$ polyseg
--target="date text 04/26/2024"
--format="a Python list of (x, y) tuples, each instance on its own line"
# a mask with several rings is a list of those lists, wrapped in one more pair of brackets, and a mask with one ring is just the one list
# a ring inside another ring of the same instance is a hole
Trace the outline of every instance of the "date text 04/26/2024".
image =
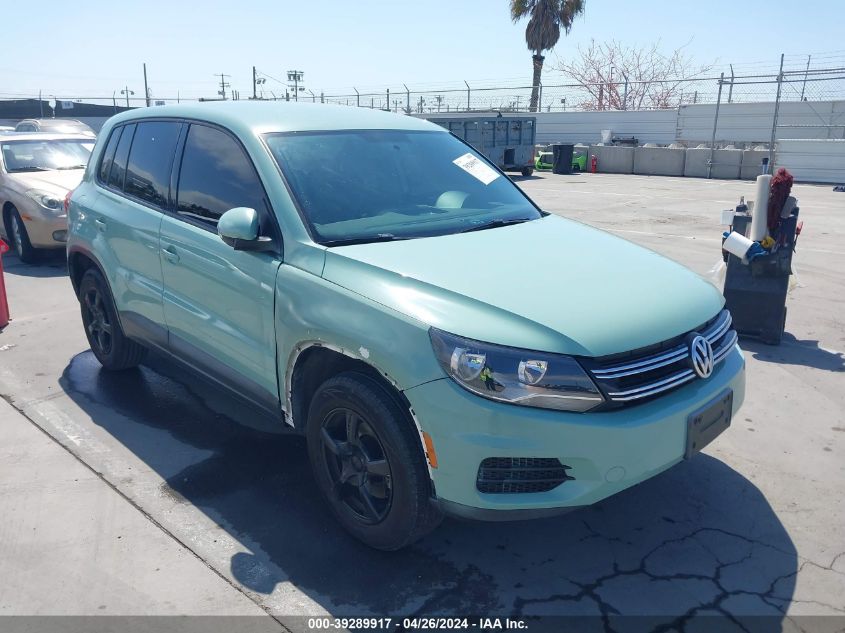
[(397, 630), (401, 631), (422, 630), (466, 630), (487, 631), (510, 630), (527, 630), (527, 624), (523, 620), (510, 618), (456, 618), (438, 617), (380, 618), (372, 617), (330, 618), (309, 618), (307, 624), (309, 630), (345, 630), (349, 629), (358, 630)]

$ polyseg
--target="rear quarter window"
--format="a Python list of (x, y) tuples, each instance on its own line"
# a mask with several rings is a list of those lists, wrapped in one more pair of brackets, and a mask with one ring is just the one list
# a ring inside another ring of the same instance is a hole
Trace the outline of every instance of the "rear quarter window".
[(124, 127), (119, 141), (116, 148), (113, 161), (110, 168), (108, 182), (107, 184), (111, 187), (122, 190), (125, 178), (126, 170), (126, 166), (133, 135), (135, 130), (135, 124), (129, 124)]
[(98, 173), (99, 180), (104, 184), (108, 182), (108, 179), (114, 159), (115, 152), (120, 138), (123, 127), (119, 127), (112, 130), (106, 146), (103, 152)]

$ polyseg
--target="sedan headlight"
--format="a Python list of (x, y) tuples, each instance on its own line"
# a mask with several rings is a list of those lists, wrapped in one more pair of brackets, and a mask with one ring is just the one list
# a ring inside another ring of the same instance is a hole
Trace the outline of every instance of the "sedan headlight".
[(55, 194), (51, 192), (35, 189), (26, 191), (26, 195), (36, 201), (39, 205), (45, 209), (56, 212), (64, 213), (63, 208), (63, 202), (61, 198)]
[(465, 389), (485, 398), (518, 405), (560, 410), (582, 412), (590, 410), (604, 402), (599, 390), (575, 359), (567, 356), (510, 348), (463, 338), (432, 328), (430, 335), (435, 354), (440, 364), (449, 376)]

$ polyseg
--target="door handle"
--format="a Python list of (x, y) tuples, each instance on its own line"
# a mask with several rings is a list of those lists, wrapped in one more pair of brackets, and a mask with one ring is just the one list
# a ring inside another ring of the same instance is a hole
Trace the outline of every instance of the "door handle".
[(172, 263), (178, 263), (180, 259), (179, 255), (176, 251), (171, 245), (166, 248), (162, 250), (166, 258)]
[(97, 227), (100, 232), (105, 232), (107, 225), (106, 221), (101, 218), (95, 218), (95, 220), (94, 221)]

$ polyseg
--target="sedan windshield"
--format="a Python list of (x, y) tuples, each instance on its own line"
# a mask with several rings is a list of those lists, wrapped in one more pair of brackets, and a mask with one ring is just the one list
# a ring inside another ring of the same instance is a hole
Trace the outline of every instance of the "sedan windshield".
[(60, 140), (42, 140), (4, 141), (1, 146), (6, 171), (10, 173), (67, 169), (80, 169), (85, 168), (94, 145), (94, 140), (83, 140), (64, 139)]
[(266, 139), (316, 240), (326, 246), (442, 235), (496, 227), (537, 219), (542, 215), (511, 181), (493, 168), (483, 157), (448, 133), (393, 130), (351, 130), (334, 132), (308, 132), (269, 134)]

